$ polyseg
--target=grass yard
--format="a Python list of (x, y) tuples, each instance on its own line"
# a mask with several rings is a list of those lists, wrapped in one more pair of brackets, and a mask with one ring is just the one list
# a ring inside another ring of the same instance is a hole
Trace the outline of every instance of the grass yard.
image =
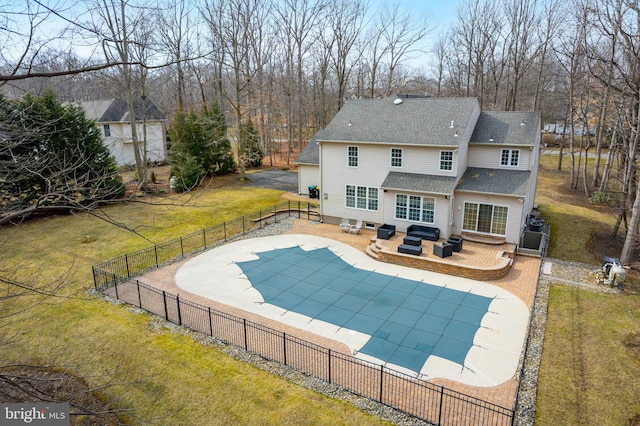
[[(91, 265), (101, 261), (281, 202), (282, 192), (242, 186), (232, 178), (215, 178), (202, 189), (188, 195), (162, 194), (157, 197), (139, 197), (129, 204), (106, 208), (100, 217), (84, 214), (43, 218), (0, 230), (0, 254), (4, 276), (13, 271), (17, 280), (64, 285), (60, 292), (66, 297), (48, 298), (35, 309), (17, 316), (5, 316), (33, 303), (33, 297), (0, 301), (1, 334), (11, 338), (11, 344), (2, 346), (2, 364), (25, 363), (58, 365), (87, 380), (93, 389), (102, 389), (101, 394), (127, 412), (127, 419), (133, 424), (152, 422), (159, 425), (224, 424), (383, 424), (382, 420), (364, 413), (349, 404), (320, 395), (234, 359), (215, 349), (201, 344), (146, 314), (134, 313), (131, 307), (109, 304), (85, 294), (92, 286)], [(560, 285), (552, 285), (538, 391), (536, 423), (540, 425), (573, 424), (627, 425), (640, 411), (640, 360), (640, 289), (635, 278), (621, 295), (607, 295)], [(616, 217), (610, 208), (590, 206), (581, 190), (568, 190), (568, 171), (558, 172), (556, 156), (543, 156), (536, 199), (544, 215), (549, 215), (553, 229), (549, 257), (598, 265), (604, 255), (617, 255), (623, 239), (607, 239)]]
[(42, 218), (0, 230), (0, 253), (4, 275), (14, 272), (14, 277), (23, 281), (64, 285), (59, 293), (65, 297), (48, 297), (33, 310), (6, 318), (7, 314), (31, 305), (36, 297), (25, 297), (0, 301), (0, 312), (3, 318), (0, 340), (11, 340), (2, 349), (2, 365), (19, 364), (56, 365), (86, 379), (92, 388), (127, 412), (126, 419), (133, 424), (151, 423), (162, 425), (297, 424), (386, 424), (378, 418), (368, 415), (351, 405), (313, 392), (226, 355), (218, 349), (202, 345), (183, 333), (163, 327), (161, 322), (146, 314), (134, 313), (130, 307), (106, 303), (85, 293), (92, 287), (91, 265), (127, 252), (188, 233), (281, 202), (282, 192), (240, 185), (232, 178), (214, 178), (208, 186), (190, 195), (165, 194), (158, 197), (138, 197), (134, 202), (104, 209), (100, 218), (86, 214)]
[[(548, 313), (537, 396), (536, 425), (637, 425), (640, 411), (640, 361), (638, 349), (640, 345), (640, 297), (637, 274), (634, 270), (623, 294), (608, 295), (561, 285), (551, 285)], [(563, 162), (565, 171), (557, 172), (557, 156), (546, 156), (542, 158), (536, 199), (543, 213), (550, 217), (552, 229), (549, 257), (593, 264), (596, 269), (604, 255), (618, 256), (623, 242), (622, 235), (613, 240), (610, 236), (616, 217), (614, 209), (590, 206), (582, 190), (568, 190), (568, 161)]]

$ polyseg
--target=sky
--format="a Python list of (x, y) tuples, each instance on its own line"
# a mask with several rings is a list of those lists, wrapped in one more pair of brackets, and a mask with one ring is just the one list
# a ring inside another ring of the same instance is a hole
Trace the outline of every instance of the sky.
[[(408, 11), (413, 19), (425, 18), (432, 30), (420, 46), (425, 53), (403, 63), (409, 67), (426, 70), (431, 68), (433, 60), (431, 53), (435, 40), (447, 30), (456, 19), (457, 6), (463, 0), (369, 0), (369, 10), (375, 10), (384, 5), (396, 4), (401, 11)], [(65, 27), (65, 23), (50, 15), (46, 20), (51, 23), (45, 26), (47, 33), (37, 35), (44, 38), (58, 32), (59, 28)], [(15, 6), (19, 11), (25, 7), (22, 0), (9, 0), (6, 8), (11, 9)], [(55, 3), (58, 7), (73, 9), (74, 0), (60, 0)], [(91, 53), (91, 49), (78, 48), (79, 53), (86, 50)], [(52, 3), (48, 1), (44, 3)]]
[[(446, 29), (451, 22), (455, 19), (457, 6), (460, 2), (460, 0), (395, 0), (394, 3), (397, 3), (402, 9), (414, 12), (415, 10), (416, 15), (422, 14), (428, 17), (432, 25), (436, 27), (435, 32)], [(383, 4), (386, 0), (375, 0), (375, 3)]]
[(445, 33), (451, 25), (456, 19), (457, 7), (463, 0), (370, 0), (370, 8), (374, 9), (387, 3), (397, 4), (402, 11), (410, 11), (413, 18), (424, 17), (428, 20), (429, 25), (432, 29), (421, 47), (427, 54), (418, 58), (410, 60), (405, 62), (406, 65), (417, 68), (428, 68), (431, 64), (432, 58), (430, 52), (435, 41), (440, 35)]

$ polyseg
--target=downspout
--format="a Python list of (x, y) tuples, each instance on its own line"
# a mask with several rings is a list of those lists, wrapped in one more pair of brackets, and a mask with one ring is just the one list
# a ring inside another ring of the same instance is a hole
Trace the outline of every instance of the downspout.
[(319, 217), (320, 223), (323, 223), (324, 193), (325, 187), (324, 189), (323, 179), (322, 162), (323, 164), (322, 157), (322, 144), (318, 141), (317, 141), (319, 152), (319, 169), (320, 181), (319, 183), (320, 189), (318, 198), (320, 207), (319, 212)]

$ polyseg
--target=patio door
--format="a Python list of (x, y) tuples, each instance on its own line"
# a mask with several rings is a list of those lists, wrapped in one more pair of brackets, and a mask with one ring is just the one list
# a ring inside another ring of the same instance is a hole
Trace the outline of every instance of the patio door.
[(486, 204), (465, 202), (465, 206), (463, 222), (463, 230), (489, 234), (502, 235), (506, 235), (506, 227), (508, 215), (508, 207)]

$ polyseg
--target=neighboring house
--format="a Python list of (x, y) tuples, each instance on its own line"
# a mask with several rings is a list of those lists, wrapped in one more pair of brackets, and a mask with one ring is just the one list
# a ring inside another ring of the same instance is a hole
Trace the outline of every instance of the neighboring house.
[[(135, 159), (131, 134), (131, 127), (127, 103), (123, 100), (117, 99), (83, 102), (79, 103), (85, 110), (87, 117), (96, 121), (103, 134), (105, 144), (115, 158), (118, 165), (135, 165)], [(158, 162), (167, 160), (166, 127), (167, 119), (150, 99), (146, 99), (143, 105), (142, 99), (136, 99), (134, 103), (134, 111), (137, 124), (137, 132), (139, 141), (143, 141), (146, 127), (146, 154), (142, 156), (149, 162)]]
[(410, 224), (420, 224), (438, 227), (442, 237), (465, 234), (493, 237), (517, 244), (533, 207), (538, 168), (541, 131), (540, 113), (534, 112), (481, 112), (477, 98), (387, 98), (374, 100), (353, 100), (347, 102), (325, 129), (317, 133), (295, 162), (299, 167), (299, 193), (306, 193), (309, 185), (319, 185), (322, 221), (337, 224), (341, 218), (361, 219), (369, 229), (385, 223), (394, 225), (403, 233)]

